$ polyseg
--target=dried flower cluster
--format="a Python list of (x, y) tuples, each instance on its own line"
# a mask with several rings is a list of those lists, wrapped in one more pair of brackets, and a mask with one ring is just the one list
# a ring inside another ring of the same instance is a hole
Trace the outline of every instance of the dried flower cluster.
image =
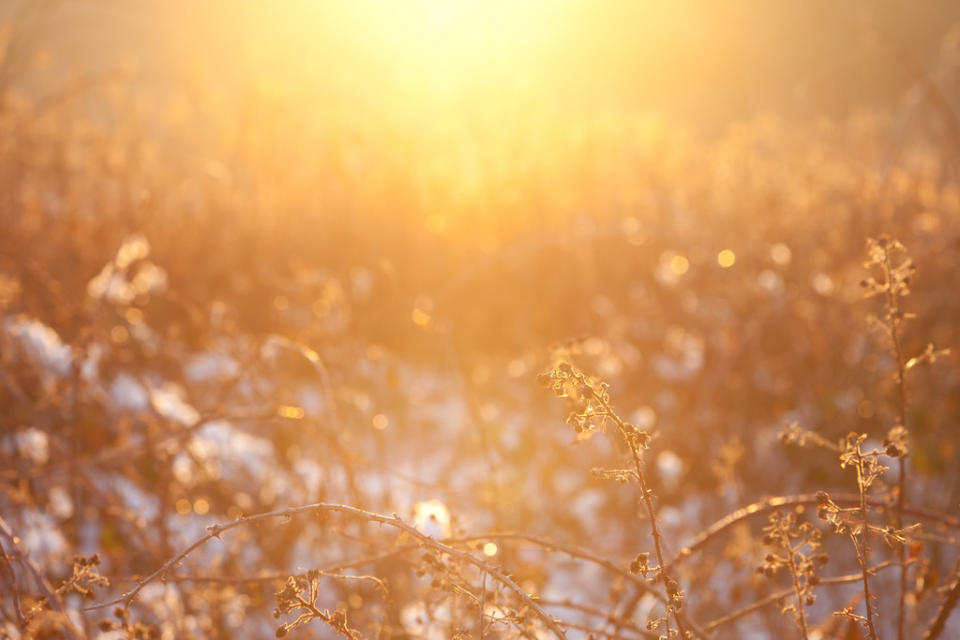
[(769, 523), (763, 530), (763, 543), (774, 550), (765, 556), (764, 563), (758, 568), (759, 572), (770, 578), (774, 577), (780, 569), (786, 569), (791, 577), (794, 595), (794, 601), (786, 601), (782, 608), (784, 613), (792, 613), (795, 617), (804, 639), (809, 637), (805, 607), (811, 607), (817, 599), (814, 589), (820, 580), (817, 572), (829, 561), (826, 553), (815, 553), (820, 545), (821, 532), (809, 522), (800, 522), (796, 513), (782, 513), (775, 510), (769, 517)]
[(295, 620), (281, 624), (276, 631), (276, 637), (284, 637), (292, 630), (313, 620), (318, 620), (326, 624), (340, 635), (351, 640), (360, 638), (359, 633), (347, 625), (347, 617), (345, 611), (337, 610), (331, 613), (328, 609), (321, 610), (315, 605), (319, 595), (319, 586), (321, 574), (318, 570), (311, 570), (304, 576), (292, 576), (288, 578), (283, 588), (276, 593), (277, 608), (273, 611), (275, 619), (292, 612), (298, 615)]

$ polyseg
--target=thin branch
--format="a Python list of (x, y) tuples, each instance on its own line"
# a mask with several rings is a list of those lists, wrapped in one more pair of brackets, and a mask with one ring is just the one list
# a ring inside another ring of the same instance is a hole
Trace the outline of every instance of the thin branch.
[(960, 575), (957, 575), (937, 613), (936, 617), (932, 620), (929, 628), (923, 636), (923, 640), (934, 640), (940, 636), (951, 613), (960, 600)]
[(18, 625), (24, 631), (27, 626), (27, 621), (23, 613), (20, 595), (20, 588), (15, 569), (12, 565), (9, 555), (1, 544), (0, 546), (0, 555), (4, 561), (4, 565), (9, 573), (12, 591), (13, 606)]
[(51, 609), (62, 616), (66, 632), (72, 639), (80, 637), (66, 613), (62, 601), (52, 588), (37, 566), (31, 561), (20, 543), (20, 540), (0, 515), (0, 535), (6, 542), (16, 560), (30, 573), (47, 604)]
[(584, 548), (571, 544), (557, 542), (529, 534), (513, 533), (488, 533), (481, 535), (448, 539), (443, 540), (444, 544), (457, 545), (474, 543), (481, 540), (515, 540), (527, 542), (540, 547), (547, 551), (563, 553), (571, 557), (595, 564), (637, 585), (645, 592), (658, 599), (661, 603), (665, 603), (666, 599), (660, 591), (651, 587), (645, 580), (631, 573), (612, 562), (594, 554)]
[[(686, 637), (685, 625), (672, 602), (683, 595), (677, 595), (679, 588), (676, 581), (671, 578), (667, 571), (662, 546), (662, 539), (652, 499), (653, 491), (648, 487), (641, 463), (641, 456), (638, 445), (624, 421), (613, 410), (601, 392), (597, 393), (591, 386), (587, 386), (591, 395), (599, 403), (609, 418), (613, 420), (625, 442), (630, 450), (635, 472), (640, 486), (642, 500), (645, 507), (650, 523), (655, 552), (657, 558), (660, 577), (664, 585), (664, 590), (668, 604), (668, 613), (673, 612), (678, 626), (681, 638)], [(670, 637), (669, 614), (665, 620), (666, 627), (666, 637)]]
[(790, 572), (797, 610), (797, 618), (803, 639), (808, 640), (809, 636), (806, 620), (806, 614), (804, 606), (804, 601), (800, 579), (800, 571), (797, 564), (796, 559), (797, 550), (802, 548), (803, 542), (795, 549), (792, 545), (788, 531), (780, 529), (780, 540), (782, 547), (786, 553)]
[(623, 627), (645, 638), (655, 639), (660, 637), (660, 634), (640, 628), (631, 620), (620, 617), (591, 606), (574, 602), (570, 600), (548, 600), (544, 599), (539, 602), (544, 606), (563, 608), (579, 611), (585, 614), (601, 618), (608, 624), (612, 624), (617, 625), (618, 629), (611, 633), (607, 633), (600, 631), (593, 631), (593, 633), (602, 633), (610, 637), (616, 638), (620, 637), (619, 628)]
[(856, 447), (860, 513), (861, 519), (861, 528), (858, 541), (855, 531), (851, 530), (850, 535), (855, 547), (857, 558), (861, 568), (861, 581), (864, 594), (867, 625), (872, 640), (878, 640), (878, 636), (873, 619), (873, 607), (868, 577), (869, 570), (867, 566), (869, 550), (867, 540), (869, 525), (866, 497), (867, 486), (864, 479), (864, 460), (860, 450), (859, 440)]
[[(816, 494), (798, 494), (800, 495), (780, 496), (753, 503), (735, 511), (720, 519), (699, 534), (667, 563), (667, 567), (671, 567), (701, 550), (712, 540), (741, 522), (783, 507), (817, 506)], [(938, 523), (956, 529), (960, 529), (960, 519), (941, 513), (905, 504), (903, 508), (903, 513), (919, 519)], [(852, 506), (859, 506), (859, 496), (855, 494), (831, 494), (831, 499), (838, 504)], [(882, 499), (867, 496), (866, 503), (871, 506), (884, 508), (889, 505)]]
[(129, 606), (145, 586), (164, 575), (193, 552), (214, 538), (218, 538), (228, 530), (274, 518), (288, 518), (299, 514), (333, 512), (343, 513), (395, 528), (415, 538), (425, 545), (438, 551), (459, 559), (484, 571), (515, 593), (522, 602), (541, 619), (556, 636), (565, 640), (566, 636), (559, 624), (536, 603), (513, 579), (496, 568), (476, 558), (470, 554), (438, 541), (406, 523), (397, 516), (388, 516), (345, 505), (322, 503), (308, 505), (267, 512), (246, 517), (221, 525), (213, 525), (208, 528), (209, 533), (195, 541), (148, 576), (137, 583), (133, 589), (112, 601), (88, 607), (86, 610), (100, 609), (115, 605)]
[[(885, 280), (887, 315), (887, 327), (892, 346), (892, 353), (897, 369), (897, 377), (899, 420), (899, 427), (906, 430), (906, 423), (908, 402), (905, 375), (905, 365), (902, 348), (900, 327), (902, 320), (898, 296), (902, 294), (894, 286), (895, 269), (892, 263), (889, 246), (884, 244), (882, 268)], [(898, 607), (897, 630), (898, 640), (903, 640), (906, 614), (907, 576), (907, 550), (905, 545), (901, 544), (898, 551), (901, 564)], [(906, 452), (898, 457), (896, 508), (894, 514), (894, 526), (898, 529), (903, 528), (903, 508), (906, 497), (907, 463)], [(947, 122), (956, 126), (955, 116)], [(948, 109), (948, 113), (952, 116), (952, 111)], [(931, 85), (933, 80), (928, 78)]]
[(486, 571), (482, 571), (481, 588), (479, 608), (479, 632), (480, 640), (484, 640), (486, 600), (486, 578), (487, 576)]
[[(479, 541), (496, 540), (510, 540), (527, 543), (539, 547), (548, 552), (565, 554), (570, 557), (596, 565), (637, 586), (642, 593), (651, 595), (663, 604), (666, 599), (659, 590), (655, 589), (645, 580), (610, 561), (574, 544), (558, 542), (528, 534), (505, 532), (491, 533), (487, 533), (439, 540), (443, 544), (457, 547), (475, 544)], [(231, 583), (269, 582), (277, 580), (286, 580), (290, 574), (286, 573), (270, 573), (261, 575), (230, 577), (188, 576), (170, 576), (164, 579), (170, 582), (208, 582)], [(329, 567), (323, 570), (328, 573), (333, 573), (377, 563), (421, 548), (416, 544), (409, 544), (375, 556), (371, 556)], [(111, 582), (138, 582), (137, 578), (126, 576), (110, 576)]]
[[(217, 584), (246, 584), (276, 582), (286, 581), (291, 576), (304, 578), (308, 576), (307, 571), (298, 573), (275, 573), (245, 576), (217, 576), (195, 575), (174, 575), (163, 578), (163, 582), (174, 583)], [(371, 581), (376, 583), (377, 588), (383, 590), (385, 586), (383, 580), (373, 575), (355, 575), (338, 573), (333, 571), (314, 570), (322, 577), (344, 580)], [(138, 582), (137, 578), (127, 577), (125, 578), (113, 578), (118, 582)]]
[[(790, 596), (793, 592), (793, 588), (788, 588), (776, 592), (766, 597), (710, 622), (704, 626), (706, 631), (711, 632), (720, 627), (725, 626), (756, 611)], [(862, 580), (861, 572), (851, 574), (820, 579), (819, 586), (852, 583)], [(890, 567), (899, 566), (899, 562), (887, 561), (868, 569), (871, 574)]]
[[(611, 640), (625, 640), (622, 636), (613, 634), (603, 630), (597, 630), (585, 624), (581, 624), (565, 621), (560, 623), (566, 628), (584, 632), (588, 634), (588, 637), (600, 637), (607, 638)], [(644, 635), (645, 638), (661, 638), (664, 636), (657, 634), (652, 635)]]

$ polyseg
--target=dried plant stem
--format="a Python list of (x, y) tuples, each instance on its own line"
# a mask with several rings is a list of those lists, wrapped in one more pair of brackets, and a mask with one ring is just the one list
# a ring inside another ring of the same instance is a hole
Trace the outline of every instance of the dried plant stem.
[[(165, 576), (162, 580), (167, 583), (185, 583), (235, 585), (280, 582), (287, 580), (290, 576), (306, 578), (307, 572), (293, 574), (289, 573), (275, 573), (259, 575), (239, 576), (176, 575), (172, 576)], [(383, 591), (385, 587), (383, 580), (375, 576), (369, 575), (355, 575), (345, 574), (324, 570), (313, 570), (321, 577), (349, 581), (369, 581), (374, 583), (377, 588)], [(127, 577), (110, 577), (111, 583), (120, 582), (138, 582), (137, 578)], [(372, 557), (370, 562), (375, 561)]]
[[(899, 400), (899, 426), (906, 428), (907, 398), (905, 375), (905, 366), (900, 334), (901, 317), (898, 298), (892, 286), (893, 266), (890, 260), (890, 252), (885, 250), (882, 264), (886, 283), (886, 299), (888, 310), (888, 329), (897, 368), (897, 384)], [(904, 640), (904, 628), (906, 613), (907, 575), (907, 547), (902, 543), (899, 547), (899, 558), (901, 566), (900, 577), (900, 587), (898, 605), (897, 634), (898, 640)], [(906, 454), (898, 458), (898, 477), (896, 506), (894, 514), (894, 526), (898, 529), (903, 528), (903, 511), (906, 495)]]
[[(562, 553), (576, 559), (591, 563), (603, 568), (636, 586), (640, 593), (650, 596), (665, 604), (669, 603), (669, 598), (662, 593), (656, 590), (642, 578), (625, 570), (615, 563), (596, 555), (581, 547), (566, 543), (561, 543), (547, 539), (527, 534), (515, 533), (488, 533), (474, 536), (448, 539), (441, 541), (452, 546), (467, 544), (483, 540), (494, 540), (498, 539), (523, 541), (539, 547), (546, 551)], [(675, 612), (678, 617), (682, 619), (682, 625), (691, 631), (696, 638), (706, 638), (706, 632), (695, 622), (679, 612)]]
[(48, 606), (62, 617), (64, 624), (64, 630), (68, 638), (78, 638), (81, 636), (74, 627), (66, 611), (60, 598), (50, 585), (38, 567), (31, 561), (22, 547), (19, 539), (1, 516), (0, 518), (0, 536), (11, 550), (5, 554), (15, 558), (33, 578)]
[(868, 577), (869, 571), (867, 563), (868, 545), (867, 539), (869, 528), (865, 481), (863, 471), (864, 461), (859, 452), (859, 445), (857, 445), (857, 467), (858, 486), (860, 498), (859, 503), (861, 522), (859, 534), (851, 531), (851, 538), (854, 544), (858, 561), (861, 569), (862, 583), (865, 601), (866, 618), (871, 640), (879, 640), (873, 619), (873, 606)]
[(796, 562), (795, 555), (796, 551), (792, 545), (789, 536), (785, 530), (780, 530), (780, 540), (782, 547), (787, 553), (788, 567), (791, 575), (793, 591), (795, 598), (797, 610), (797, 620), (801, 631), (801, 635), (804, 640), (808, 640), (808, 631), (806, 621), (806, 615), (804, 607), (802, 589), (799, 577), (799, 569)]
[(931, 621), (931, 625), (924, 635), (922, 640), (934, 640), (940, 636), (944, 629), (948, 618), (960, 599), (960, 575), (957, 575), (954, 580), (935, 618)]
[(616, 638), (622, 638), (621, 628), (651, 640), (657, 640), (660, 634), (640, 628), (631, 620), (603, 610), (597, 607), (568, 600), (557, 600), (541, 599), (540, 601), (544, 606), (562, 608), (578, 611), (603, 620), (606, 624), (617, 626), (612, 632), (597, 631), (593, 633), (603, 633), (609, 637)]
[(225, 524), (208, 526), (209, 533), (195, 541), (148, 576), (138, 582), (135, 587), (115, 600), (89, 607), (85, 610), (100, 609), (115, 605), (128, 607), (146, 585), (158, 579), (196, 550), (214, 538), (218, 538), (228, 530), (274, 518), (286, 518), (305, 513), (343, 513), (372, 522), (392, 527), (407, 534), (427, 547), (456, 558), (483, 571), (509, 589), (559, 638), (566, 640), (566, 635), (558, 623), (508, 575), (470, 554), (438, 541), (405, 522), (395, 515), (388, 516), (345, 505), (325, 503), (315, 503), (307, 505), (262, 513), (241, 518)]
[(13, 608), (18, 625), (22, 630), (26, 630), (27, 626), (27, 621), (24, 615), (20, 595), (20, 589), (15, 570), (12, 565), (10, 557), (0, 544), (0, 557), (4, 562), (4, 566), (9, 573), (13, 603)]
[[(640, 469), (640, 460), (635, 448), (631, 447), (632, 454), (639, 480), (642, 497), (650, 522), (655, 551), (661, 573), (661, 578), (665, 586), (665, 591), (668, 599), (672, 598), (668, 585), (671, 579), (664, 569), (664, 558), (662, 550), (661, 537), (652, 501), (652, 492), (647, 486), (645, 478)], [(677, 625), (682, 637), (686, 635), (680, 616), (673, 610)], [(669, 639), (669, 617), (666, 621), (666, 635)]]
[[(799, 495), (778, 496), (750, 504), (735, 511), (720, 519), (699, 534), (667, 563), (667, 567), (672, 567), (705, 548), (713, 540), (743, 521), (763, 515), (778, 508), (804, 506), (817, 506), (816, 494), (797, 494)], [(919, 519), (944, 525), (956, 529), (960, 529), (960, 520), (952, 516), (911, 505), (905, 503), (903, 512)], [(840, 505), (859, 505), (859, 496), (851, 493), (831, 495), (831, 500)], [(884, 508), (886, 504), (883, 499), (864, 496), (866, 502), (870, 507)]]
[[(640, 577), (630, 573), (617, 564), (574, 545), (558, 542), (528, 534), (499, 532), (444, 539), (439, 542), (451, 546), (465, 546), (488, 540), (509, 540), (528, 543), (547, 552), (562, 554), (600, 567), (637, 587), (638, 594), (650, 596), (665, 604), (667, 600), (661, 592), (655, 589)], [(421, 548), (418, 544), (407, 544), (388, 552), (334, 565), (320, 571), (321, 575), (335, 579), (380, 581), (377, 577), (369, 575), (345, 575), (342, 571), (373, 564), (411, 552)], [(164, 582), (183, 583), (239, 584), (248, 583), (281, 582), (290, 577), (290, 573), (270, 573), (246, 576), (170, 575), (163, 577)], [(706, 638), (706, 632), (688, 618), (682, 616), (684, 620), (684, 625), (691, 629), (697, 638)], [(110, 576), (111, 582), (139, 582), (135, 578), (128, 576)], [(486, 573), (484, 569), (483, 574), (485, 582)], [(306, 574), (293, 574), (301, 577)]]
[[(582, 624), (565, 621), (561, 623), (566, 628), (586, 633), (588, 638), (606, 638), (610, 640), (625, 640), (624, 636), (615, 634), (602, 630), (595, 629), (587, 624)], [(659, 634), (655, 634), (650, 632), (643, 632), (637, 631), (637, 633), (643, 633), (641, 637), (651, 640), (662, 640), (663, 636)], [(524, 635), (531, 640), (536, 640), (536, 637), (531, 635)]]
[[(904, 640), (904, 627), (906, 615), (906, 596), (908, 588), (908, 575), (907, 550), (906, 545), (901, 543), (898, 550), (900, 565), (900, 587), (898, 605), (898, 619), (897, 623), (898, 635), (898, 640)], [(898, 490), (894, 524), (897, 529), (903, 528), (903, 518), (902, 518), (906, 487), (906, 458), (903, 456), (898, 459)], [(903, 383), (901, 377), (901, 388)]]
[[(670, 603), (674, 598), (670, 585), (676, 585), (676, 581), (671, 578), (667, 571), (662, 548), (662, 539), (652, 499), (653, 493), (648, 487), (642, 466), (641, 455), (638, 444), (624, 422), (601, 395), (591, 390), (591, 392), (606, 414), (616, 425), (621, 435), (631, 451), (631, 455), (641, 492), (641, 496), (650, 522), (652, 536), (660, 574), (668, 604), (668, 610), (672, 611), (682, 639), (688, 636), (682, 618)], [(669, 629), (669, 615), (667, 621), (666, 637), (670, 638)]]
[(487, 576), (486, 571), (482, 571), (481, 587), (480, 592), (479, 614), (479, 618), (478, 622), (479, 626), (479, 632), (480, 640), (484, 640), (485, 634), (486, 585), (486, 578)]
[[(775, 592), (757, 601), (712, 621), (704, 626), (705, 631), (711, 632), (718, 628), (728, 625), (765, 607), (781, 601), (792, 593), (794, 589), (790, 588)], [(862, 580), (862, 572), (852, 574), (823, 578), (818, 585), (825, 586), (858, 582)], [(898, 564), (892, 561), (887, 561), (874, 566), (869, 569), (870, 575)]]
[(897, 296), (891, 287), (893, 267), (890, 261), (889, 251), (884, 256), (883, 268), (887, 285), (886, 289), (887, 303), (889, 314), (889, 333), (891, 340), (893, 352), (896, 361), (899, 402), (899, 417), (901, 426), (905, 426), (906, 418), (907, 398), (905, 382), (905, 366), (900, 335), (901, 316)]

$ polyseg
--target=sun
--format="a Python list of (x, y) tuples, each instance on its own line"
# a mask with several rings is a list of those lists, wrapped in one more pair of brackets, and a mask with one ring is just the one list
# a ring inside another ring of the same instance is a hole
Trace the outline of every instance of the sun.
[(525, 0), (521, 2), (505, 0), (389, 0), (385, 1), (359, 0), (346, 9), (354, 14), (355, 37), (391, 56), (397, 64), (411, 72), (438, 75), (460, 75), (476, 73), (529, 58), (549, 35), (552, 21), (562, 3), (543, 0)]

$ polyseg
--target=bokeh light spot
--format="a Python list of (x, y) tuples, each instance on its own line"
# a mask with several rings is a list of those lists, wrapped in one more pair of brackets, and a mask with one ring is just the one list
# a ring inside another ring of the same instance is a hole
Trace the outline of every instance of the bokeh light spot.
[(284, 405), (277, 408), (277, 414), (281, 417), (292, 419), (303, 419), (305, 412), (301, 407)]
[(684, 275), (689, 269), (689, 261), (685, 256), (679, 255), (675, 255), (670, 260), (669, 265), (670, 271), (676, 275)]
[(415, 325), (422, 328), (428, 327), (431, 322), (431, 316), (425, 311), (419, 308), (415, 308), (411, 314), (411, 318)]

